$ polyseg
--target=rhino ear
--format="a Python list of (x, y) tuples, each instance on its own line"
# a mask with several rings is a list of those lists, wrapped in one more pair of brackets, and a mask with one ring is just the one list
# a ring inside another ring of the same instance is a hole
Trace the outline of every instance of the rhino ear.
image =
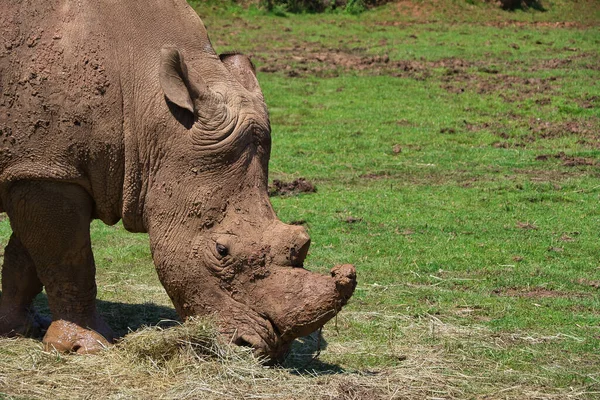
[(242, 54), (236, 53), (225, 53), (218, 56), (226, 67), (242, 85), (245, 88), (249, 91), (262, 95), (258, 81), (257, 81), (255, 68), (250, 58)]
[(164, 94), (169, 101), (193, 114), (194, 112), (194, 104), (193, 99), (195, 90), (190, 83), (187, 68), (183, 56), (177, 48), (164, 46), (161, 50), (161, 58), (159, 76), (159, 80)]

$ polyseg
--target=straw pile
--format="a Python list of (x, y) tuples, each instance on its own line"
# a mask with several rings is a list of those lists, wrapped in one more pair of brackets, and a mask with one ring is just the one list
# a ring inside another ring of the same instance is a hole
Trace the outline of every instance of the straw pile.
[[(468, 353), (453, 351), (447, 342), (430, 346), (418, 345), (413, 338), (434, 334), (438, 340), (459, 337), (462, 344), (469, 346), (470, 337), (483, 333), (441, 323), (433, 319), (402, 327), (403, 341), (396, 340), (387, 348), (370, 348), (359, 342), (338, 344), (330, 343), (326, 352), (341, 355), (346, 353), (379, 356), (384, 353), (395, 361), (391, 367), (351, 371), (317, 361), (305, 367), (314, 354), (315, 344), (320, 340), (313, 336), (299, 343), (287, 362), (297, 366), (267, 368), (247, 350), (218, 341), (214, 325), (209, 320), (195, 319), (167, 329), (158, 327), (146, 328), (130, 333), (115, 345), (96, 355), (78, 356), (43, 351), (40, 342), (29, 339), (0, 339), (0, 399), (81, 399), (328, 399), (337, 400), (370, 399), (412, 399), (513, 398), (548, 399), (587, 398), (583, 392), (540, 391), (544, 383), (531, 387), (525, 382), (515, 385), (514, 377), (507, 377), (506, 371), (494, 371), (494, 365), (482, 365), (480, 360), (468, 358)], [(481, 371), (477, 374), (465, 372), (465, 364)], [(365, 315), (348, 313), (350, 318), (364, 319)]]

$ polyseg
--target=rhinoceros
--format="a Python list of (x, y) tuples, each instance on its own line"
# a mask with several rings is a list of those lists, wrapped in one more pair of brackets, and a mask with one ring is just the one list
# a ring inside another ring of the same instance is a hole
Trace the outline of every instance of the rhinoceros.
[[(329, 275), (321, 275), (302, 268), (311, 241), (304, 227), (284, 224), (276, 216), (268, 197), (268, 164), (271, 146), (270, 121), (252, 62), (242, 54), (215, 54), (201, 19), (184, 0), (3, 0), (0, 6), (0, 211), (7, 212), (13, 232), (5, 249), (0, 304), (0, 334), (11, 335), (46, 331), (42, 341), (46, 348), (83, 353), (96, 352), (115, 339), (113, 334), (96, 309), (95, 265), (90, 242), (90, 221), (97, 218), (110, 226), (120, 221), (129, 232), (147, 232), (157, 274), (181, 319), (198, 315), (214, 315), (221, 335), (236, 344), (253, 347), (257, 353), (277, 360), (297, 337), (309, 334), (324, 325), (347, 303), (356, 285), (356, 269), (348, 263), (334, 267)], [(32, 299), (45, 288), (52, 317), (46, 326), (31, 308)]]

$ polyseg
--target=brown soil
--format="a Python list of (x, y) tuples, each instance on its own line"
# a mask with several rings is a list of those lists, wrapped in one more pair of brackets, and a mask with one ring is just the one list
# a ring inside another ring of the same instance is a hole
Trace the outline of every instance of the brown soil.
[[(448, 58), (432, 61), (422, 59), (410, 59), (398, 60), (385, 53), (376, 55), (368, 54), (374, 50), (373, 44), (349, 37), (337, 46), (326, 45), (316, 42), (305, 42), (298, 38), (292, 39), (289, 47), (279, 48), (275, 51), (264, 46), (256, 47), (249, 55), (260, 65), (259, 70), (268, 73), (282, 73), (290, 77), (303, 77), (307, 76), (332, 77), (344, 72), (351, 72), (363, 75), (384, 75), (419, 80), (434, 80), (450, 94), (459, 96), (466, 93), (497, 97), (510, 104), (533, 100), (540, 109), (539, 117), (528, 119), (514, 113), (505, 117), (518, 124), (499, 121), (485, 124), (469, 123), (465, 121), (465, 130), (472, 132), (487, 130), (503, 139), (491, 144), (497, 148), (518, 148), (529, 147), (538, 140), (572, 136), (576, 136), (579, 144), (594, 148), (600, 148), (600, 118), (592, 117), (585, 120), (550, 122), (542, 119), (548, 110), (558, 105), (553, 103), (553, 97), (560, 94), (564, 83), (561, 75), (539, 78), (531, 77), (531, 71), (543, 71), (577, 69), (587, 69), (600, 70), (596, 51), (583, 51), (573, 46), (560, 49), (548, 47), (550, 58), (525, 63), (521, 61), (506, 62), (496, 55), (484, 60), (471, 60), (459, 58)], [(391, 9), (392, 14), (412, 15), (418, 20), (429, 18), (435, 10), (434, 3), (423, 4), (410, 1), (398, 1)], [(513, 29), (522, 25), (561, 29), (579, 27), (576, 23), (518, 23), (513, 21), (489, 22), (490, 25)], [(572, 99), (573, 104), (585, 109), (598, 109), (599, 96), (587, 92), (580, 98)], [(564, 157), (563, 162), (565, 166), (595, 165), (591, 160), (578, 158), (568, 159)], [(450, 134), (463, 130), (455, 127), (444, 127), (439, 133)], [(523, 37), (523, 42), (530, 39), (540, 46), (553, 46), (550, 42)], [(403, 40), (415, 40), (419, 38), (408, 28)], [(529, 129), (529, 134), (514, 136), (515, 127)], [(245, 22), (236, 20), (233, 24), (241, 29), (253, 29)], [(399, 155), (403, 150), (399, 144), (391, 148), (391, 155)], [(507, 44), (507, 51), (511, 52), (526, 43)], [(368, 174), (361, 177), (368, 179), (386, 178), (380, 174)], [(411, 125), (410, 121), (400, 120), (398, 126)], [(384, 47), (389, 44), (387, 39), (381, 39), (379, 45)], [(411, 22), (397, 22), (401, 25), (411, 25)]]
[(536, 161), (546, 161), (552, 158), (559, 159), (563, 161), (563, 166), (567, 166), (571, 167), (576, 166), (593, 166), (598, 165), (598, 161), (593, 158), (580, 157), (570, 156), (567, 155), (563, 152), (559, 152), (558, 154), (552, 155), (543, 154), (536, 157)]
[[(258, 71), (269, 73), (283, 72), (292, 77), (313, 75), (320, 76), (331, 76), (336, 75), (338, 71), (351, 71), (374, 75), (385, 75), (410, 78), (421, 80), (431, 77), (438, 69), (444, 69), (442, 82), (449, 82), (443, 87), (452, 92), (461, 93), (468, 88), (459, 87), (469, 81), (468, 89), (475, 89), (481, 94), (514, 87), (523, 84), (528, 84), (538, 92), (548, 88), (547, 82), (556, 80), (556, 78), (539, 79), (515, 77), (499, 73), (497, 67), (491, 65), (486, 61), (473, 61), (457, 58), (447, 58), (434, 61), (414, 60), (391, 60), (388, 54), (378, 55), (368, 55), (366, 47), (340, 48), (328, 48), (316, 43), (300, 43), (293, 47), (278, 49), (276, 54), (262, 55), (252, 55), (252, 58), (262, 64)], [(487, 74), (482, 77), (478, 74), (467, 72), (475, 68), (480, 72)], [(537, 65), (529, 68), (538, 69), (552, 69)], [(489, 75), (497, 75), (491, 82), (487, 83)], [(541, 82), (546, 86), (540, 87)]]
[(283, 72), (291, 77), (306, 76), (335, 76), (338, 71), (355, 71), (378, 75), (384, 74), (399, 77), (406, 77), (423, 80), (430, 76), (427, 64), (413, 60), (402, 60), (392, 61), (387, 54), (374, 56), (365, 54), (366, 49), (361, 48), (355, 49), (330, 49), (322, 47), (318, 44), (303, 43), (294, 47), (279, 49), (276, 55), (270, 55), (269, 58), (259, 55), (251, 57), (264, 65), (259, 67), (259, 71), (268, 73)]
[(562, 234), (559, 240), (563, 241), (564, 242), (571, 242), (575, 241), (575, 239), (567, 234)]
[(301, 193), (312, 193), (316, 192), (316, 187), (312, 183), (308, 181), (304, 178), (298, 178), (291, 182), (286, 182), (278, 180), (273, 180), (273, 183), (269, 187), (269, 196), (278, 196), (295, 195)]
[(510, 75), (497, 72), (488, 72), (487, 67), (480, 67), (479, 71), (486, 74), (468, 72), (463, 69), (458, 69), (448, 70), (445, 75), (441, 79), (443, 82), (440, 87), (451, 93), (458, 94), (466, 92), (474, 92), (481, 95), (496, 94), (505, 101), (511, 103), (524, 100), (538, 95), (546, 97), (555, 92), (558, 87), (557, 78), (553, 77), (545, 78), (528, 78)]
[(389, 172), (385, 171), (379, 171), (377, 172), (369, 173), (360, 175), (359, 177), (363, 179), (372, 180), (387, 179), (392, 177), (392, 176)]
[(410, 16), (415, 19), (423, 20), (429, 19), (435, 9), (435, 7), (431, 4), (420, 2), (422, 3), (417, 3), (413, 1), (405, 1), (398, 1), (396, 7), (397, 13), (404, 15)]
[(586, 109), (599, 108), (600, 106), (600, 96), (595, 96), (587, 95), (587, 96), (577, 102), (580, 107)]
[(519, 221), (516, 223), (516, 227), (521, 229), (530, 230), (536, 230), (539, 228), (534, 224), (529, 222), (525, 222)]
[(362, 218), (352, 217), (354, 216), (350, 216), (346, 218), (345, 219), (344, 221), (349, 224), (358, 223), (358, 222), (362, 222)]
[(521, 143), (517, 143), (501, 142), (496, 142), (492, 143), (492, 146), (496, 148), (504, 148), (504, 149), (521, 147), (525, 147), (525, 145)]
[(534, 118), (529, 121), (529, 128), (532, 135), (536, 138), (541, 138), (545, 139), (562, 137), (572, 135), (576, 135), (582, 138), (586, 138), (596, 140), (600, 140), (600, 133), (597, 125), (599, 121), (577, 121), (575, 120), (559, 122), (554, 122), (544, 121), (538, 118)]
[[(457, 58), (449, 58), (433, 61), (414, 59), (394, 60), (388, 54), (368, 55), (371, 46), (359, 40), (349, 40), (338, 48), (327, 47), (317, 42), (303, 42), (295, 41), (293, 47), (281, 48), (274, 53), (265, 48), (256, 48), (256, 54), (249, 54), (260, 66), (259, 71), (269, 73), (283, 73), (290, 77), (302, 77), (307, 76), (330, 77), (349, 71), (364, 75), (382, 75), (422, 80), (434, 77), (441, 80), (440, 87), (450, 93), (458, 95), (466, 92), (498, 96), (507, 102), (513, 103), (533, 98), (539, 106), (552, 105), (551, 97), (561, 90), (561, 77), (536, 78), (528, 77), (532, 71), (549, 70), (571, 68), (600, 69), (596, 53), (580, 51), (574, 48), (568, 58), (539, 59), (531, 65), (522, 63), (505, 63), (499, 59), (489, 60), (469, 60)], [(598, 96), (589, 95), (583, 99), (575, 100), (582, 108), (597, 108)], [(407, 35), (408, 38), (416, 38), (416, 35)], [(519, 44), (508, 45), (517, 48)], [(388, 44), (384, 38), (382, 45)], [(523, 73), (523, 77), (516, 74)]]
[[(497, 96), (509, 104), (533, 99), (539, 107), (552, 107), (552, 96), (560, 92), (562, 81), (558, 77), (536, 78), (512, 74), (527, 71), (533, 71), (572, 68), (597, 68), (594, 55), (588, 53), (575, 51), (569, 58), (558, 58), (538, 61), (532, 65), (503, 64), (498, 60), (491, 61), (485, 60), (473, 61), (457, 58), (448, 58), (434, 61), (416, 60), (393, 60), (387, 54), (379, 55), (367, 55), (368, 48), (363, 43), (351, 41), (345, 44), (346, 48), (328, 48), (318, 43), (297, 43), (292, 47), (280, 49), (274, 54), (261, 53), (252, 57), (261, 65), (260, 71), (270, 73), (284, 73), (290, 77), (313, 76), (330, 77), (346, 71), (369, 75), (385, 75), (420, 80), (439, 79), (441, 88), (454, 95), (460, 95), (467, 92), (490, 96)], [(502, 148), (526, 147), (531, 143), (541, 139), (550, 139), (570, 135), (578, 136), (580, 144), (595, 148), (600, 148), (600, 120), (549, 122), (536, 118), (527, 122), (520, 115), (509, 116), (514, 120), (523, 120), (523, 124), (527, 124), (531, 134), (521, 137), (516, 141), (502, 141), (493, 143), (493, 147)], [(499, 122), (491, 126), (487, 124), (470, 124), (465, 122), (467, 131), (476, 132), (485, 128), (504, 139), (509, 139), (508, 132), (515, 128)], [(587, 94), (582, 98), (573, 101), (583, 109), (598, 108), (598, 96)], [(594, 165), (590, 161), (579, 159), (563, 160), (565, 166)], [(444, 128), (440, 133), (451, 134), (457, 132), (452, 128)], [(398, 145), (392, 148), (393, 154), (399, 154), (402, 149)], [(372, 175), (364, 178), (378, 178)]]

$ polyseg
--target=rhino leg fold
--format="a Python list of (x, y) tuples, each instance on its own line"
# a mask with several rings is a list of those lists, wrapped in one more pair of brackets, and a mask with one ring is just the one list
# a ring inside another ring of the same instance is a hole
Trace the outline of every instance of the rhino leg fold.
[[(53, 319), (43, 340), (47, 349), (55, 348), (60, 351), (94, 352), (102, 348), (112, 340), (113, 335), (110, 329), (97, 313), (95, 301), (96, 295), (95, 269), (89, 232), (89, 225), (93, 210), (93, 202), (85, 190), (73, 184), (39, 181), (22, 181), (12, 185), (7, 193), (3, 193), (3, 201), (10, 219), (14, 234), (29, 255), (31, 262), (35, 267), (35, 274), (38, 280), (37, 291), (40, 282), (45, 287)], [(28, 276), (36, 283), (31, 270)]]
[(15, 234), (13, 233), (5, 250), (2, 271), (2, 294), (0, 298), (0, 335), (14, 336), (15, 335), (35, 337), (41, 337), (43, 331), (47, 329), (51, 322), (36, 314), (31, 308), (31, 302), (42, 290), (42, 284), (37, 276), (34, 264), (29, 254)]

